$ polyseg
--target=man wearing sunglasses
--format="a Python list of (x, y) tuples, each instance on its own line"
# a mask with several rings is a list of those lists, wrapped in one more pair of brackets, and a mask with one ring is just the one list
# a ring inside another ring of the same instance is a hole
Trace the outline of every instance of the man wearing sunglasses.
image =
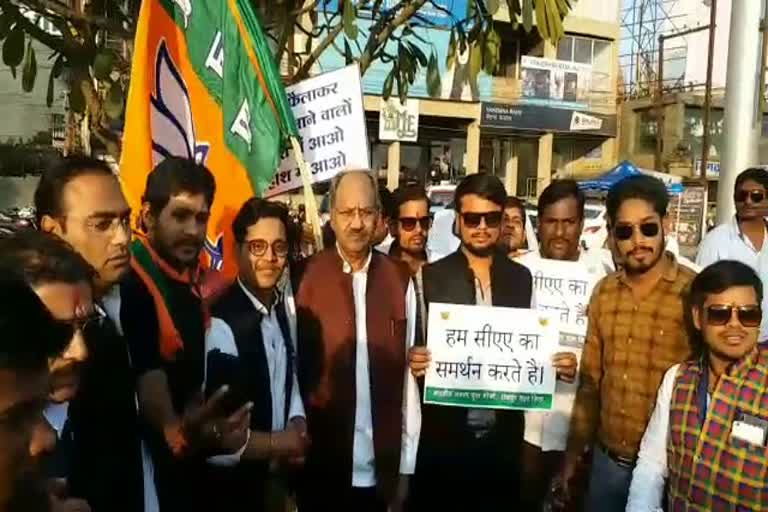
[[(241, 402), (232, 404), (236, 409), (249, 400), (253, 405), (247, 443), (232, 456), (215, 458), (211, 462), (215, 465), (228, 467), (212, 467), (208, 473), (208, 483), (234, 508), (218, 503), (218, 510), (238, 510), (246, 503), (250, 503), (254, 511), (268, 510), (265, 500), (267, 480), (274, 479), (277, 485), (283, 485), (271, 470), (285, 464), (289, 459), (298, 460), (304, 456), (308, 441), (304, 410), (296, 375), (296, 344), (291, 332), (290, 323), (279, 284), (288, 262), (289, 250), (288, 232), (289, 220), (287, 209), (282, 204), (254, 198), (247, 201), (233, 220), (232, 228), (237, 248), (238, 278), (222, 295), (212, 307), (212, 324), (206, 336), (206, 362), (207, 388), (211, 391), (223, 384), (230, 385), (231, 395)], [(212, 382), (222, 378), (226, 382)]]
[[(768, 277), (768, 242), (766, 238), (767, 230), (765, 218), (768, 213), (768, 171), (758, 168), (744, 170), (737, 178), (734, 191), (736, 214), (734, 218), (710, 231), (700, 245), (696, 263), (703, 267), (724, 259), (740, 261), (752, 267), (764, 282)], [(759, 340), (763, 341), (768, 340), (768, 322), (764, 317)], [(763, 309), (768, 308), (768, 303), (763, 303)]]
[(768, 492), (765, 481), (768, 470), (768, 419), (764, 405), (768, 400), (768, 348), (757, 343), (762, 316), (763, 285), (753, 269), (741, 262), (726, 260), (707, 267), (693, 281), (690, 294), (692, 327), (695, 331), (700, 352), (695, 358), (667, 370), (657, 396), (655, 409), (641, 443), (638, 463), (634, 471), (627, 512), (660, 511), (666, 500), (667, 510), (739, 510), (762, 511), (768, 509)]
[[(58, 441), (56, 448), (46, 465), (48, 477), (65, 483), (73, 467), (78, 464), (74, 425), (70, 418), (70, 407), (78, 392), (81, 372), (89, 357), (85, 336), (88, 323), (98, 319), (94, 307), (91, 285), (93, 270), (69, 245), (52, 235), (31, 230), (18, 233), (12, 237), (0, 240), (0, 275), (17, 275), (26, 281), (57, 321), (71, 325), (73, 332), (72, 338), (62, 353), (49, 359), (49, 403), (44, 412), (46, 420), (55, 431)], [(64, 499), (67, 493), (66, 486), (62, 485), (63, 492), (54, 496), (54, 500)], [(69, 500), (68, 506), (80, 506), (84, 503), (77, 500)]]
[(416, 275), (424, 265), (435, 260), (434, 254), (427, 247), (432, 218), (429, 211), (429, 200), (423, 188), (418, 185), (407, 185), (397, 189), (394, 194), (393, 212), (395, 216), (390, 223), (390, 230), (394, 238), (389, 252), (390, 256), (403, 261), (411, 271), (412, 275)]
[(636, 176), (622, 180), (611, 188), (606, 201), (607, 217), (623, 267), (621, 271), (609, 275), (596, 285), (588, 307), (588, 326), (563, 468), (553, 485), (557, 506), (563, 506), (570, 501), (572, 480), (581, 459), (587, 450), (593, 450), (589, 489), (584, 510), (624, 511), (641, 438), (651, 416), (656, 392), (666, 369), (690, 357), (690, 346), (684, 318), (684, 307), (687, 289), (696, 274), (679, 264), (673, 254), (665, 251), (665, 226), (669, 199), (663, 182), (648, 176)]
[[(424, 404), (423, 417), (412, 505), (414, 510), (430, 510), (443, 508), (450, 510), (514, 509), (519, 497), (519, 468), (524, 426), (523, 414), (518, 411), (446, 407)], [(455, 190), (456, 228), (461, 244), (458, 251), (423, 268), (425, 302), (530, 308), (532, 296), (532, 276), (525, 267), (509, 259), (506, 252), (498, 248), (504, 208), (507, 196), (504, 186), (497, 177), (486, 174), (475, 174), (464, 179)], [(410, 366), (414, 376), (423, 377), (431, 360), (426, 346), (412, 348), (410, 355)]]

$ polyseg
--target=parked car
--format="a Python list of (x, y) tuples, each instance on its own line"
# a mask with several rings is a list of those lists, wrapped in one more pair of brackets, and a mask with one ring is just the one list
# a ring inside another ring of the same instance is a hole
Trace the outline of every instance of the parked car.
[(426, 192), (430, 202), (430, 213), (434, 214), (438, 211), (443, 209), (453, 202), (456, 186), (452, 184), (443, 184), (439, 185), (432, 185), (427, 188)]
[(607, 229), (606, 210), (604, 206), (600, 204), (586, 204), (584, 211), (584, 224), (581, 239), (581, 243), (586, 249), (601, 248), (604, 246), (608, 233)]

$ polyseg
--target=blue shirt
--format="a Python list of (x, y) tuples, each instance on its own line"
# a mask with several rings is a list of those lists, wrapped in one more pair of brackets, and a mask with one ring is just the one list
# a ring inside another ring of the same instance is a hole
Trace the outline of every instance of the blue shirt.
[[(737, 260), (752, 267), (762, 280), (764, 289), (768, 283), (768, 231), (764, 236), (764, 240), (761, 250), (756, 249), (749, 238), (741, 230), (735, 215), (729, 222), (719, 225), (707, 234), (699, 248), (697, 259), (697, 264), (703, 268), (721, 260)], [(762, 308), (764, 312), (759, 338), (761, 342), (768, 339), (768, 297), (763, 297)]]

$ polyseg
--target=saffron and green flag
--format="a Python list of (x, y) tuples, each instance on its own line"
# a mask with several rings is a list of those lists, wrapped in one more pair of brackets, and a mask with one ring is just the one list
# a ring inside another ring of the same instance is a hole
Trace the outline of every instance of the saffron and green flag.
[(232, 247), (229, 231), (231, 220), (245, 200), (255, 195), (260, 197), (272, 180), (290, 136), (298, 136), (297, 127), (270, 49), (252, 4), (246, 0), (145, 0), (142, 4), (136, 35), (120, 168), (124, 191), (134, 210), (138, 212), (147, 176), (154, 166), (169, 155), (194, 158), (208, 167), (215, 175), (217, 188), (205, 250), (212, 268), (232, 270), (232, 258), (223, 258), (227, 248)]

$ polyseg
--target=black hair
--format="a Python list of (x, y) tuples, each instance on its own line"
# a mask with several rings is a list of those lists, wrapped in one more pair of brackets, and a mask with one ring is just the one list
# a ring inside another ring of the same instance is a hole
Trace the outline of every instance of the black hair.
[(211, 206), (214, 200), (216, 186), (214, 177), (208, 168), (194, 160), (176, 157), (169, 157), (164, 160), (153, 169), (148, 176), (142, 202), (149, 204), (151, 213), (158, 216), (173, 196), (183, 193), (204, 195), (207, 205)]
[(577, 202), (579, 218), (583, 220), (584, 214), (585, 196), (575, 180), (569, 179), (559, 179), (551, 182), (543, 191), (538, 200), (538, 219), (543, 218), (545, 212), (548, 207), (564, 199), (570, 198), (574, 198)]
[(607, 216), (611, 225), (615, 224), (617, 213), (622, 204), (627, 200), (636, 199), (644, 200), (652, 205), (655, 212), (662, 218), (666, 216), (669, 203), (669, 199), (666, 187), (662, 181), (651, 176), (645, 175), (637, 175), (625, 178), (612, 186), (608, 193), (606, 200), (606, 206)]
[(381, 213), (385, 218), (390, 219), (396, 216), (397, 212), (394, 208), (394, 200), (393, 195), (387, 188), (382, 186), (378, 188), (379, 197), (381, 205)]
[(747, 181), (753, 181), (759, 184), (768, 190), (768, 171), (762, 168), (748, 168), (737, 176), (734, 187), (734, 193)]
[(455, 210), (460, 213), (461, 205), (461, 199), (467, 195), (473, 194), (492, 202), (502, 208), (506, 205), (507, 194), (503, 184), (499, 178), (493, 175), (482, 173), (477, 173), (465, 177), (457, 187), (455, 191)]
[(104, 175), (116, 177), (105, 161), (81, 155), (71, 155), (57, 161), (49, 168), (43, 172), (34, 194), (34, 203), (38, 225), (44, 216), (59, 218), (64, 214), (62, 201), (64, 188), (72, 181), (80, 176), (93, 175)]
[(0, 309), (0, 369), (15, 371), (40, 371), (47, 368), (48, 359), (54, 357), (62, 352), (70, 341), (74, 333), (72, 326), (55, 320), (52, 315), (28, 284), (18, 277), (3, 275), (0, 279), (0, 296), (8, 298)]
[(742, 262), (731, 260), (721, 260), (705, 268), (695, 277), (690, 286), (686, 305), (685, 316), (694, 356), (699, 357), (705, 352), (706, 348), (701, 332), (694, 327), (692, 307), (702, 308), (708, 295), (721, 293), (730, 288), (740, 286), (752, 287), (755, 291), (758, 304), (762, 304), (764, 291), (762, 281), (752, 268)]
[(525, 206), (524, 202), (516, 196), (509, 195), (504, 205), (504, 209), (513, 208), (517, 209), (525, 222), (526, 215)]
[(84, 282), (91, 284), (96, 272), (91, 265), (63, 239), (51, 234), (34, 230), (23, 230), (11, 236), (0, 240), (0, 275), (14, 275), (28, 283), (32, 287), (52, 283), (65, 283), (74, 284)]
[(289, 213), (287, 207), (281, 203), (270, 201), (263, 199), (254, 197), (245, 202), (235, 217), (232, 223), (232, 229), (235, 241), (239, 246), (244, 242), (248, 228), (264, 218), (273, 218), (281, 220), (288, 234), (289, 228)]
[(394, 219), (399, 218), (400, 212), (400, 207), (407, 202), (416, 201), (424, 201), (429, 209), (429, 199), (423, 187), (417, 184), (402, 186), (396, 189), (393, 195), (393, 202), (392, 215), (390, 218)]

